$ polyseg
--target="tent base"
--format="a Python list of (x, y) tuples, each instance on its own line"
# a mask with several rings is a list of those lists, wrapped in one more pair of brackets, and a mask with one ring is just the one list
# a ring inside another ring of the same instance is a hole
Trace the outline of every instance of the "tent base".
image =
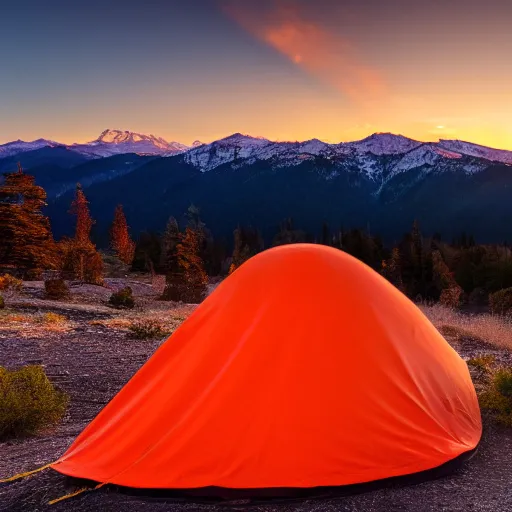
[[(458, 469), (467, 461), (473, 457), (477, 451), (478, 446), (472, 450), (465, 452), (453, 459), (437, 467), (411, 474), (398, 476), (362, 483), (339, 486), (326, 486), (306, 488), (279, 487), (271, 488), (246, 488), (242, 489), (217, 487), (212, 486), (199, 488), (184, 489), (133, 488), (110, 484), (106, 488), (127, 495), (141, 497), (152, 500), (168, 500), (204, 503), (226, 502), (243, 500), (252, 503), (300, 500), (309, 499), (324, 499), (347, 496), (385, 488), (414, 485), (449, 475)], [(67, 477), (75, 483), (79, 482), (97, 485), (94, 481)]]

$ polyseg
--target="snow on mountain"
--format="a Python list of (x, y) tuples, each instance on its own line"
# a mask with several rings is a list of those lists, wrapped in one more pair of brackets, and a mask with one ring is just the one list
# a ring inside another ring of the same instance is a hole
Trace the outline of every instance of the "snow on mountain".
[(97, 139), (86, 144), (73, 144), (69, 148), (82, 153), (99, 157), (111, 156), (116, 154), (131, 153), (154, 155), (161, 155), (170, 156), (181, 153), (189, 149), (189, 147), (177, 142), (169, 142), (162, 138), (133, 132), (107, 129), (101, 133)]
[(297, 148), (299, 153), (304, 154), (319, 155), (329, 153), (333, 151), (333, 146), (324, 142), (323, 142), (318, 139), (312, 139), (307, 141), (299, 143)]
[(260, 152), (262, 149), (274, 144), (268, 139), (252, 137), (238, 133), (206, 145), (202, 145), (194, 148), (185, 153), (185, 161), (198, 168), (204, 171), (208, 171), (227, 163), (235, 163), (240, 160), (256, 159), (256, 154)]
[[(426, 172), (445, 170), (459, 170), (466, 173), (475, 173), (496, 161), (512, 166), (512, 151), (500, 150), (457, 140), (443, 140), (425, 143), (402, 136), (389, 133), (376, 133), (360, 141), (332, 144), (316, 139), (292, 142), (276, 142), (260, 137), (254, 137), (237, 133), (208, 144), (197, 140), (190, 146), (175, 142), (169, 142), (160, 137), (127, 131), (107, 129), (93, 142), (84, 144), (76, 143), (64, 147), (93, 158), (107, 157), (118, 154), (132, 153), (170, 157), (182, 154), (185, 161), (205, 173), (228, 163), (234, 168), (263, 161), (275, 169), (299, 165), (305, 161), (331, 160), (332, 164), (329, 168), (332, 176), (344, 170), (359, 171), (370, 179), (383, 182), (399, 173), (421, 168)], [(16, 141), (0, 145), (0, 158), (59, 144), (49, 140), (40, 139), (30, 142)]]
[(15, 155), (15, 154), (22, 153), (35, 150), (40, 149), (44, 147), (53, 147), (62, 145), (58, 143), (53, 141), (40, 138), (31, 142), (19, 140), (0, 145), (0, 158), (3, 158)]
[(487, 147), (472, 143), (456, 140), (445, 140), (441, 139), (438, 144), (439, 147), (447, 150), (456, 152), (475, 157), (482, 158), (488, 160), (512, 165), (512, 151), (500, 150)]
[(360, 141), (344, 143), (338, 145), (339, 149), (346, 148), (351, 149), (358, 153), (371, 153), (378, 156), (405, 153), (414, 149), (422, 145), (424, 143), (411, 139), (407, 138), (401, 135), (396, 135), (389, 133), (376, 133)]
[[(274, 168), (287, 167), (301, 164), (305, 160), (313, 160), (319, 156), (332, 160), (338, 170), (344, 168), (357, 169), (371, 180), (382, 180), (390, 178), (399, 173), (422, 167), (435, 169), (454, 170), (458, 169), (467, 173), (473, 173), (483, 169), (487, 164), (474, 159), (475, 156), (489, 160), (499, 160), (508, 163), (508, 156), (512, 156), (512, 152), (494, 150), (490, 150), (483, 156), (485, 148), (467, 143), (425, 143), (390, 133), (376, 133), (360, 141), (336, 144), (328, 144), (317, 139), (301, 142), (273, 142), (264, 138), (257, 138), (238, 133), (212, 143), (191, 148), (183, 154), (186, 161), (203, 172), (210, 171), (222, 165), (231, 164), (234, 168), (244, 165), (251, 165), (258, 161), (266, 161)], [(392, 157), (385, 164), (382, 159), (383, 156)], [(464, 163), (458, 162), (465, 158)]]

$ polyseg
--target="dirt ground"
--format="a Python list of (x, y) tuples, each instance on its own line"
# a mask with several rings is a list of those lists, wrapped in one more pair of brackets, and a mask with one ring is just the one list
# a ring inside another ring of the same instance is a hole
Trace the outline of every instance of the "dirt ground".
[[(32, 286), (27, 295), (13, 301), (18, 311), (33, 310), (35, 305), (40, 312), (53, 311), (65, 316), (69, 323), (67, 330), (38, 334), (37, 330), (26, 330), (22, 336), (19, 329), (0, 323), (0, 365), (12, 368), (27, 364), (43, 364), (51, 381), (70, 395), (70, 406), (64, 421), (55, 429), (30, 439), (0, 444), (0, 478), (39, 467), (58, 458), (87, 424), (144, 363), (163, 340), (139, 341), (129, 338), (124, 330), (106, 326), (98, 322), (115, 318), (119, 313), (107, 307), (104, 302), (108, 292), (99, 291), (100, 296), (86, 304), (76, 295), (66, 305), (43, 300), (37, 286)], [(260, 512), (365, 511), (488, 511), (503, 512), (512, 510), (512, 431), (495, 426), (491, 420), (484, 418), (484, 435), (478, 453), (457, 472), (448, 477), (408, 487), (390, 488), (348, 497), (255, 505), (242, 502), (213, 505), (169, 500), (157, 501), (147, 498), (127, 496), (106, 488), (86, 493), (51, 506), (48, 501), (73, 491), (77, 484), (50, 469), (11, 484), (0, 484), (0, 511), (127, 511), (194, 511), (217, 512), (223, 510), (252, 510)], [(467, 339), (456, 339), (453, 346), (465, 357), (491, 352), (501, 361), (512, 365), (511, 352), (495, 349)], [(154, 307), (170, 313), (168, 304), (154, 303)], [(152, 300), (152, 294), (143, 292), (146, 307)]]

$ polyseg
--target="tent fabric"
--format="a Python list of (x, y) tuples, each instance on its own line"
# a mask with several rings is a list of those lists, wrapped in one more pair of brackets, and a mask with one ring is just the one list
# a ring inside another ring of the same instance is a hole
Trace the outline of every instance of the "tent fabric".
[(318, 245), (300, 244), (272, 248), (250, 259), (219, 285), (83, 431), (53, 468), (63, 474), (127, 487), (161, 489), (192, 489), (212, 486), (235, 489), (302, 488), (356, 484), (424, 471), (441, 465), (475, 449), (481, 437), (481, 417), (476, 395), (466, 364), (413, 303), (375, 271), (342, 251)]

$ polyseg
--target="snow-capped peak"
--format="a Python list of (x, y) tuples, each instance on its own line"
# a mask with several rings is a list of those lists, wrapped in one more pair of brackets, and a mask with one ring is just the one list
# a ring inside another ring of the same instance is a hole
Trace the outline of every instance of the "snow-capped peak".
[(340, 145), (354, 150), (359, 153), (371, 153), (375, 155), (387, 155), (405, 153), (414, 149), (422, 145), (423, 143), (403, 136), (390, 133), (375, 133), (359, 141), (351, 142)]
[(483, 158), (487, 160), (501, 162), (501, 163), (512, 164), (512, 151), (501, 150), (487, 147), (472, 143), (456, 140), (445, 140), (441, 139), (438, 143), (439, 147), (449, 151), (452, 151), (479, 158)]
[(116, 154), (129, 153), (133, 153), (155, 155), (164, 155), (169, 156), (184, 152), (190, 147), (177, 142), (169, 142), (161, 137), (157, 137), (153, 135), (147, 135), (134, 132), (108, 129), (102, 132), (98, 138), (87, 144), (75, 144), (71, 147), (79, 152), (99, 157), (103, 157)]
[[(169, 149), (169, 144), (180, 144), (175, 142), (170, 143), (161, 137), (155, 137), (153, 134), (147, 135), (128, 131), (114, 130), (107, 129), (102, 132), (98, 138), (89, 144), (115, 144), (148, 142), (162, 149)], [(182, 150), (188, 148), (184, 145), (180, 145)]]
[(230, 144), (248, 146), (263, 146), (267, 145), (271, 143), (271, 141), (265, 138), (261, 137), (255, 137), (248, 135), (239, 133), (235, 133), (231, 135), (219, 140), (214, 142), (213, 144), (217, 143), (226, 144)]
[(236, 133), (229, 136), (206, 145), (195, 147), (185, 153), (185, 160), (192, 165), (204, 171), (208, 171), (227, 163), (231, 163), (240, 160), (257, 159), (256, 155), (263, 148), (269, 147), (275, 143), (263, 138), (253, 137), (239, 133)]
[(35, 150), (40, 149), (44, 147), (53, 147), (63, 145), (54, 141), (40, 138), (39, 139), (29, 142), (24, 141), (19, 139), (15, 141), (10, 142), (0, 145), (0, 158), (3, 158), (15, 155), (15, 154), (22, 153)]

